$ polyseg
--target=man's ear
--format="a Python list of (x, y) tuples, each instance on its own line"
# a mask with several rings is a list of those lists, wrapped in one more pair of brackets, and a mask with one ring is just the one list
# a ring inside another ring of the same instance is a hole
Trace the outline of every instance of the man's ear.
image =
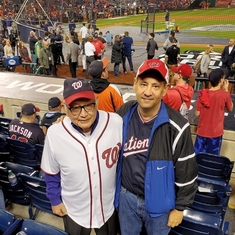
[(138, 78), (134, 77), (133, 90), (136, 91), (135, 88), (136, 90), (136, 86), (138, 82)]

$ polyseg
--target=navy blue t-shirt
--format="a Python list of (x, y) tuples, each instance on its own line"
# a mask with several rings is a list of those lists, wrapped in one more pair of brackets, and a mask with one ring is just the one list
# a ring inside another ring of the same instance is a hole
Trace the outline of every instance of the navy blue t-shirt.
[(130, 121), (128, 131), (127, 140), (125, 143), (123, 156), (122, 177), (122, 186), (134, 194), (144, 196), (144, 188), (145, 168), (146, 164), (147, 156), (146, 156), (149, 144), (149, 138), (154, 121), (156, 117), (155, 117), (150, 120), (146, 122), (142, 119), (136, 108)]

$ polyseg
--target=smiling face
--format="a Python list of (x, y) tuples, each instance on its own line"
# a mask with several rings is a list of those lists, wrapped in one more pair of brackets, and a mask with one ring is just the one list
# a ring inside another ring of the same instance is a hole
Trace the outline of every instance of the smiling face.
[[(91, 127), (94, 122), (96, 118), (97, 113), (97, 109), (96, 104), (94, 106), (95, 100), (81, 99), (80, 99), (71, 103), (68, 109), (67, 115), (68, 115), (71, 120), (74, 124), (82, 129), (84, 133), (87, 133), (91, 131)], [(79, 106), (86, 107), (81, 109), (81, 110), (80, 114), (76, 114), (80, 112), (78, 112)], [(85, 109), (86, 109), (88, 110), (86, 111)]]
[(149, 76), (144, 77), (146, 78), (136, 78), (134, 84), (134, 90), (136, 94), (136, 98), (138, 102), (139, 106), (139, 110), (141, 114), (142, 115), (147, 116), (150, 118), (156, 115), (157, 114), (161, 104), (161, 100), (162, 98), (166, 93), (169, 86), (166, 82), (161, 79), (158, 80)]

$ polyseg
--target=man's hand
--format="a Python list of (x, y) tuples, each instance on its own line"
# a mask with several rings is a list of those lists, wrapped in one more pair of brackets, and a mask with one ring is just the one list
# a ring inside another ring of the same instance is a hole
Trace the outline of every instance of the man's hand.
[(55, 206), (52, 206), (52, 210), (54, 214), (61, 216), (61, 217), (67, 215), (67, 211), (63, 203), (61, 203)]
[(177, 226), (182, 222), (183, 218), (183, 211), (179, 211), (175, 209), (171, 211), (168, 218), (168, 222), (167, 226), (171, 227), (173, 228)]

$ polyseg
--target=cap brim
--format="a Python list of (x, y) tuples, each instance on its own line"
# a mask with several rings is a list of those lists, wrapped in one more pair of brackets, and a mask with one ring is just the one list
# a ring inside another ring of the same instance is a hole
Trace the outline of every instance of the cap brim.
[(76, 100), (81, 99), (86, 99), (93, 100), (95, 99), (95, 95), (93, 91), (82, 91), (84, 92), (79, 92), (72, 95), (66, 98), (65, 99), (66, 104), (69, 105)]

